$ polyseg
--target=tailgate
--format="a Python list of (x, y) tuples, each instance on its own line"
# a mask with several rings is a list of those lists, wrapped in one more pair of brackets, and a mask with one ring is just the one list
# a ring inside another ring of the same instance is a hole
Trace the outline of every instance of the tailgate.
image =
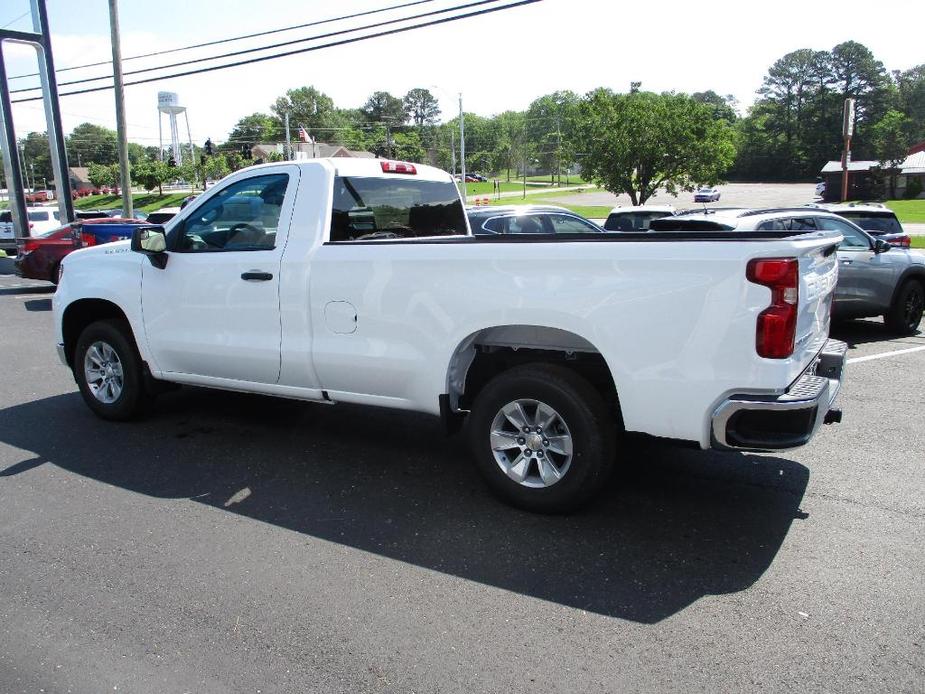
[(832, 302), (838, 275), (837, 240), (826, 239), (803, 249), (798, 257), (800, 270), (799, 306), (795, 339), (794, 358), (802, 364), (808, 364), (819, 352), (825, 343), (829, 333)]

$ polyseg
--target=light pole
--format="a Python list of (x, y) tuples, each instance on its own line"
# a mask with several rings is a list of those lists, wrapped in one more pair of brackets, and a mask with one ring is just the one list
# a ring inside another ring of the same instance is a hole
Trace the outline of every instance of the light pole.
[[(464, 115), (463, 111), (462, 92), (458, 92), (459, 110), (460, 144), (461, 174), (460, 179), (464, 203), (466, 200), (465, 163)], [(455, 160), (455, 144), (451, 143), (451, 148), (453, 160), (452, 167), (454, 176), (456, 167)], [(430, 85), (430, 88), (435, 89), (449, 96), (444, 89), (436, 85)]]

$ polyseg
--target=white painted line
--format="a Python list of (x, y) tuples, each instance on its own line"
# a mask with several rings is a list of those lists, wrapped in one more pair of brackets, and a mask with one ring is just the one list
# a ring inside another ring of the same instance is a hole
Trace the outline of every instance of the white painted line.
[(864, 362), (884, 358), (921, 351), (925, 351), (925, 346), (918, 346), (920, 347), (915, 347), (872, 355), (848, 359), (846, 363), (850, 364)]

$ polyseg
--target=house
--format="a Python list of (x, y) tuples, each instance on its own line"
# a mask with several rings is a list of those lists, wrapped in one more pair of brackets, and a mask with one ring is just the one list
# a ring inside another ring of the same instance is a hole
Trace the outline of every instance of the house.
[(68, 167), (68, 174), (72, 193), (88, 192), (94, 190), (95, 186), (91, 182), (89, 178), (89, 167)]
[[(878, 197), (878, 191), (884, 178), (891, 172), (883, 168), (880, 161), (850, 161), (848, 165), (848, 190), (847, 199), (869, 200)], [(925, 141), (911, 147), (905, 160), (897, 167), (895, 195), (899, 198), (905, 197), (907, 189), (912, 185), (919, 191), (916, 197), (925, 198)], [(842, 161), (830, 161), (825, 164), (820, 173), (826, 185), (825, 201), (834, 202), (841, 200), (842, 178)]]

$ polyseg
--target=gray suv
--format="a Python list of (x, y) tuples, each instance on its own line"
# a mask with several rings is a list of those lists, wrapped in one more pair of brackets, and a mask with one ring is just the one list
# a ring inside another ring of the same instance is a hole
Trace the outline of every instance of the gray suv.
[(820, 208), (796, 208), (792, 209), (741, 209), (694, 211), (651, 221), (650, 231), (748, 231), (810, 233), (814, 231), (839, 231), (844, 237), (837, 249), (839, 275), (833, 307), (833, 317), (845, 319), (881, 316), (890, 330), (900, 334), (911, 334), (917, 331), (925, 305), (925, 255), (917, 251), (893, 247), (884, 240), (873, 237), (848, 220)]

